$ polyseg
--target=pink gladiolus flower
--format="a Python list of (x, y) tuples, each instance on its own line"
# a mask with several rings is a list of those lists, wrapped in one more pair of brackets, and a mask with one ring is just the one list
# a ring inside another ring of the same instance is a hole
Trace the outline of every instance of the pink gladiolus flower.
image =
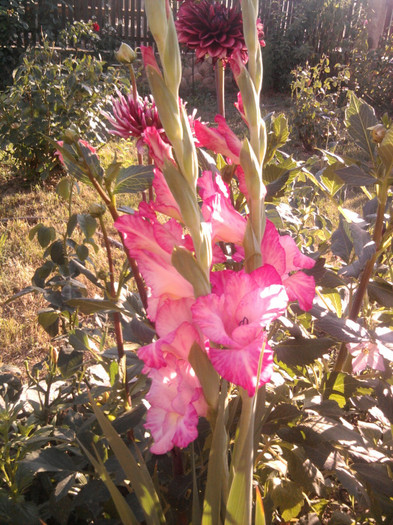
[[(164, 224), (158, 222), (153, 211), (150, 211), (146, 220), (141, 212), (134, 215), (123, 215), (116, 221), (115, 226), (124, 236), (125, 246), (136, 261), (147, 284), (150, 288), (149, 307), (149, 316), (154, 322), (157, 312), (159, 298), (168, 297), (174, 299), (186, 297), (193, 297), (193, 289), (191, 284), (183, 278), (171, 264), (172, 251), (175, 246), (183, 246), (185, 241), (181, 225), (172, 219)], [(140, 205), (140, 210), (145, 209)]]
[[(193, 319), (211, 343), (208, 349), (209, 357), (215, 369), (222, 377), (235, 384), (244, 388), (250, 396), (254, 395), (257, 388), (268, 381), (271, 377), (273, 356), (272, 351), (268, 345), (264, 328), (275, 319), (284, 313), (287, 306), (288, 298), (279, 276), (272, 266), (266, 265), (251, 273), (226, 271), (217, 273), (221, 274), (215, 281), (214, 293), (198, 298), (192, 307)], [(261, 372), (258, 386), (257, 382), (258, 366), (262, 350), (263, 354)]]
[(229, 159), (235, 164), (240, 164), (240, 160), (239, 158), (241, 147), (241, 142), (229, 127), (224, 117), (220, 115), (216, 115), (215, 120), (218, 124), (218, 128), (210, 128), (198, 121), (195, 121), (195, 135), (201, 146), (205, 147), (215, 152), (223, 155)]
[(119, 136), (126, 139), (132, 137), (137, 138), (137, 149), (142, 154), (145, 144), (143, 135), (147, 127), (154, 127), (158, 132), (163, 140), (167, 139), (161, 123), (155, 103), (152, 96), (143, 98), (138, 96), (135, 102), (132, 92), (126, 96), (122, 95), (116, 88), (117, 93), (117, 97), (112, 97), (112, 114), (103, 113), (113, 128), (108, 130), (111, 134)]
[(364, 370), (368, 367), (374, 370), (383, 371), (386, 369), (382, 358), (385, 357), (392, 361), (393, 356), (393, 352), (378, 340), (374, 342), (369, 340), (365, 340), (357, 343), (348, 343), (346, 346), (351, 355), (353, 356), (352, 367), (354, 373), (358, 373)]
[(191, 305), (194, 303), (194, 298), (187, 298), (176, 300), (166, 298), (160, 300), (157, 308), (156, 325), (156, 330), (160, 338), (149, 345), (141, 347), (138, 353), (138, 357), (144, 361), (145, 365), (150, 368), (159, 368), (166, 365), (166, 359), (169, 353), (180, 359), (187, 360), (189, 352), (193, 343), (197, 341), (200, 343), (200, 338), (198, 332), (192, 325)]
[(206, 171), (198, 180), (198, 185), (203, 202), (202, 209), (203, 218), (212, 225), (212, 243), (220, 241), (231, 242), (238, 244), (242, 244), (246, 226), (246, 219), (238, 212), (234, 208), (231, 202), (228, 187), (224, 182), (220, 175)]
[(261, 249), (263, 264), (269, 264), (273, 266), (281, 277), (290, 301), (298, 300), (300, 307), (304, 310), (309, 310), (312, 306), (313, 301), (315, 294), (315, 282), (313, 277), (306, 274), (298, 270), (306, 269), (310, 269), (315, 265), (315, 261), (311, 258), (303, 255), (297, 247), (295, 241), (288, 235), (280, 236), (274, 225), (271, 221), (267, 220), (263, 240), (262, 238)]
[(167, 366), (150, 370), (148, 375), (152, 380), (150, 390), (146, 397), (151, 406), (147, 414), (145, 427), (151, 431), (154, 441), (151, 451), (155, 454), (164, 454), (175, 446), (184, 448), (198, 436), (197, 427), (199, 416), (205, 416), (207, 412), (207, 404), (204, 398), (201, 386), (190, 364), (185, 361), (176, 359), (173, 355), (168, 355), (166, 361)]

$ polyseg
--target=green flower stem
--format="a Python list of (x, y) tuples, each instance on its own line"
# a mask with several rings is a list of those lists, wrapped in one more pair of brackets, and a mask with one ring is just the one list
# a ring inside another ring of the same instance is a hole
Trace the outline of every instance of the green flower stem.
[[(123, 235), (119, 232), (120, 237), (134, 278), (136, 283), (141, 300), (143, 305), (146, 310), (147, 308), (147, 294), (145, 286), (137, 264), (135, 260), (130, 256), (128, 251), (125, 246), (124, 241)], [(91, 173), (88, 168), (88, 173), (89, 179), (99, 195), (103, 201), (107, 206), (110, 213), (115, 222), (119, 217), (114, 200), (107, 195), (102, 187), (97, 180)]]
[(252, 521), (252, 490), (254, 455), (254, 424), (255, 402), (255, 396), (249, 397), (246, 391), (241, 388), (242, 408), (239, 425), (236, 437), (235, 445), (231, 467), (231, 481), (227, 507), (225, 525), (236, 523), (238, 525), (251, 525)]
[(130, 63), (128, 66), (130, 75), (132, 88), (133, 98), (134, 102), (136, 102), (138, 97), (138, 94), (136, 80), (134, 69), (132, 65)]
[[(125, 361), (124, 344), (120, 314), (119, 312), (113, 312), (113, 319), (119, 362), (124, 365), (123, 375), (124, 381), (125, 398), (131, 406), (127, 376), (127, 370)], [(114, 270), (114, 265), (108, 236), (102, 214), (98, 217), (103, 236), (106, 249), (109, 269), (109, 292), (112, 300), (116, 299), (117, 294), (115, 289)]]
[[(360, 282), (352, 303), (349, 315), (349, 320), (356, 321), (359, 315), (368, 284), (372, 275), (379, 251), (383, 238), (384, 215), (388, 196), (389, 178), (386, 176), (380, 186), (378, 198), (379, 202), (376, 221), (374, 230), (373, 239), (376, 249), (375, 253), (368, 261), (361, 276)], [(348, 352), (345, 343), (342, 343), (334, 368), (335, 371), (342, 371), (352, 373), (352, 357)]]
[(215, 82), (216, 86), (217, 106), (218, 113), (225, 117), (225, 71), (222, 59), (219, 59), (216, 64), (215, 69)]

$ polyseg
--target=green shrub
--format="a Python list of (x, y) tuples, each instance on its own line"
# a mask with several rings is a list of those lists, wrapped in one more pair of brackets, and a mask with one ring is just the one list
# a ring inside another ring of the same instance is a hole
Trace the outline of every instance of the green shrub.
[(350, 77), (348, 67), (337, 64), (333, 67), (337, 72), (335, 76), (329, 76), (331, 72), (329, 57), (323, 56), (317, 65), (311, 67), (308, 63), (303, 69), (300, 65), (292, 72), (294, 79), (291, 84), (293, 104), (291, 115), (291, 121), (300, 139), (307, 150), (312, 150), (316, 147), (327, 147), (328, 143), (335, 140), (342, 126), (344, 112), (343, 107), (346, 101), (347, 83)]
[(389, 36), (378, 49), (372, 50), (368, 50), (359, 46), (355, 50), (351, 62), (351, 70), (353, 79), (356, 84), (357, 91), (371, 104), (380, 112), (388, 111), (392, 112), (393, 102), (393, 35)]
[(47, 136), (56, 139), (62, 135), (63, 131), (73, 124), (93, 143), (103, 142), (100, 111), (112, 91), (119, 77), (113, 68), (105, 69), (105, 63), (91, 56), (60, 58), (48, 41), (44, 41), (43, 48), (28, 51), (24, 57), (23, 62), (14, 75), (14, 84), (0, 96), (0, 145), (15, 161), (19, 170), (30, 179), (39, 176), (45, 178), (57, 164), (57, 159), (53, 156), (54, 148), (48, 143)]
[(346, 63), (350, 53), (363, 27), (366, 0), (361, 0), (353, 10), (352, 0), (303, 0), (297, 3), (291, 18), (282, 9), (282, 2), (272, 2), (270, 7), (272, 15), (268, 21), (262, 20), (267, 26), (266, 47), (263, 52), (265, 73), (264, 82), (264, 90), (289, 91), (291, 80), (291, 72), (297, 65), (305, 65), (307, 61), (314, 65), (325, 53), (335, 62)]
[(22, 51), (21, 41), (20, 36), (27, 26), (23, 19), (25, 11), (23, 0), (0, 0), (0, 66), (2, 73), (0, 80), (0, 89), (4, 89), (7, 84), (10, 81), (12, 72), (18, 63)]

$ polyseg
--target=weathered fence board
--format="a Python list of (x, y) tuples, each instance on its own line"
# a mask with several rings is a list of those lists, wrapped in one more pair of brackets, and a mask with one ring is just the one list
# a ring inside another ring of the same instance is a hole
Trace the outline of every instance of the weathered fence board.
[[(77, 20), (96, 20), (101, 27), (108, 23), (114, 27), (119, 37), (134, 47), (151, 44), (152, 40), (148, 28), (144, 7), (144, 0), (66, 0), (62, 2), (47, 0), (29, 0), (29, 17), (32, 22), (30, 31), (25, 33), (25, 45), (38, 43), (41, 35), (40, 14), (49, 2), (56, 13), (56, 33), (70, 22)], [(266, 37), (273, 35), (284, 34), (293, 21), (297, 10), (303, 0), (260, 0), (260, 18), (264, 24)], [(359, 14), (361, 7), (361, 0), (352, 0), (349, 4), (346, 20), (339, 20), (343, 25), (343, 39), (348, 34), (354, 21)], [(328, 27), (316, 26), (311, 34), (304, 34), (305, 41), (312, 42), (317, 51), (322, 43), (318, 41), (318, 35), (322, 30), (329, 31)], [(385, 24), (385, 33), (393, 33), (393, 0), (388, 0)], [(226, 5), (231, 6), (239, 4), (239, 0), (222, 0)], [(175, 14), (177, 12), (178, 4), (177, 0), (169, 0)], [(333, 17), (330, 24), (336, 23)]]

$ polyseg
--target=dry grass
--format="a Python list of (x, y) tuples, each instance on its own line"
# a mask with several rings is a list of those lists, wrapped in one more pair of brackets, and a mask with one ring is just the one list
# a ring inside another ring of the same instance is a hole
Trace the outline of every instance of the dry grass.
[[(38, 223), (53, 227), (61, 234), (65, 229), (68, 216), (67, 206), (55, 192), (56, 180), (30, 187), (21, 188), (20, 182), (11, 173), (7, 166), (2, 165), (0, 169), (0, 185), (1, 191), (0, 216), (0, 363), (22, 367), (26, 358), (35, 362), (40, 360), (47, 353), (50, 346), (50, 337), (37, 323), (37, 311), (48, 305), (40, 294), (29, 294), (19, 298), (6, 305), (1, 303), (31, 284), (31, 280), (35, 271), (43, 262), (43, 250), (36, 239), (30, 241), (28, 236), (31, 228)], [(128, 165), (135, 162), (135, 154), (132, 146), (123, 141), (106, 146), (99, 153), (103, 165), (107, 167), (116, 151), (117, 159)], [(77, 213), (87, 213), (90, 204), (99, 201), (93, 189), (80, 185), (81, 193), (74, 196), (73, 211)], [(97, 269), (106, 268), (105, 249), (100, 249), (97, 254), (92, 253), (92, 259)], [(113, 257), (120, 267), (123, 260), (123, 253), (114, 247)], [(121, 204), (135, 205), (135, 197), (123, 196)], [(110, 236), (117, 237), (117, 232), (112, 228), (110, 216), (106, 214)], [(87, 281), (90, 297), (96, 292), (96, 288)], [(96, 243), (102, 244), (99, 238)]]

